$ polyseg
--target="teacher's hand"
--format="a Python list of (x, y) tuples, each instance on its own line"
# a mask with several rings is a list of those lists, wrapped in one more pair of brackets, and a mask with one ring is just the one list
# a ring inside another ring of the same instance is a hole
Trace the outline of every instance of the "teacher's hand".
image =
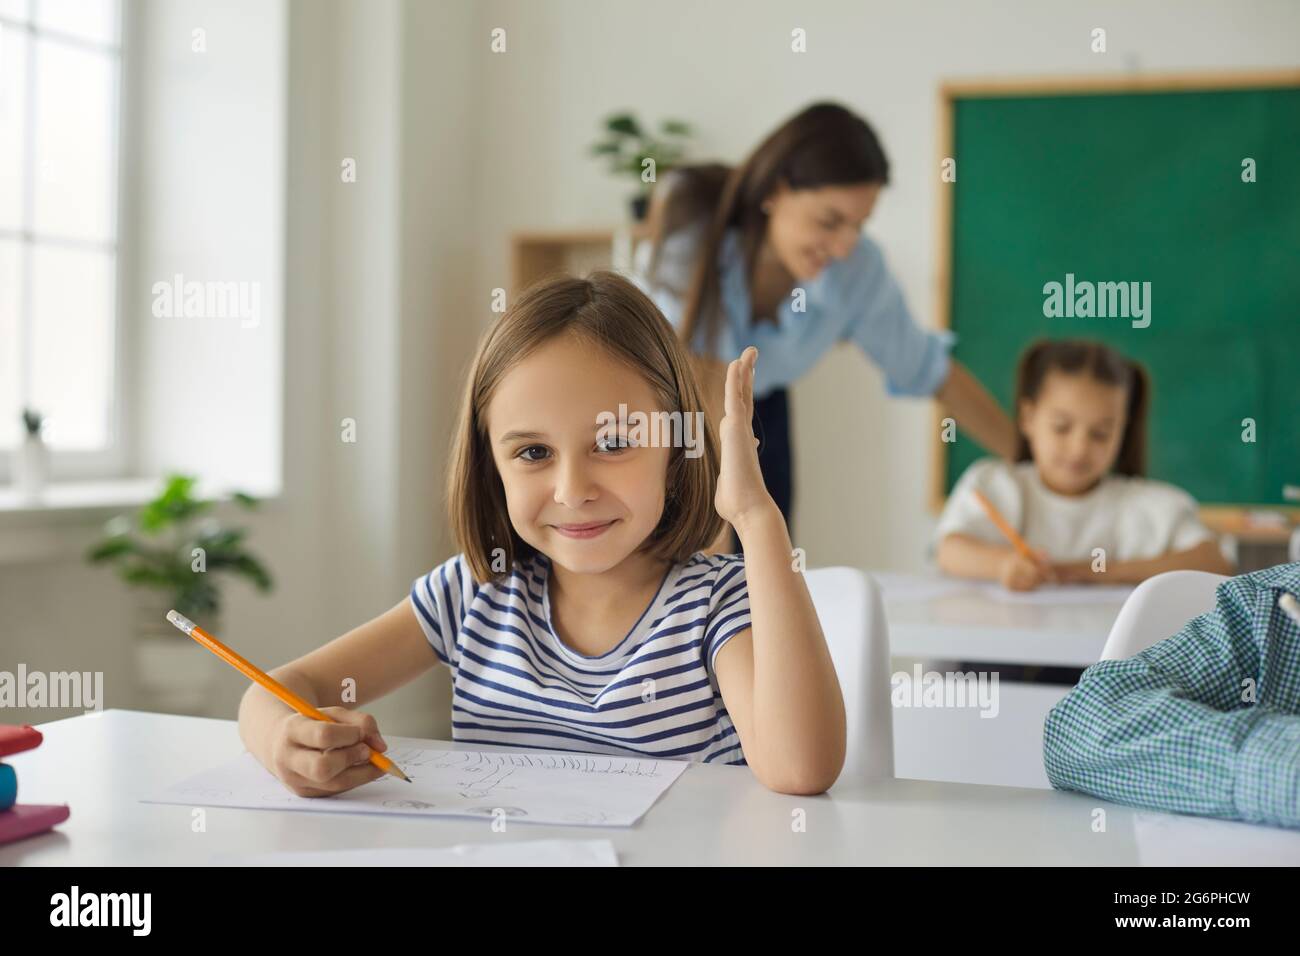
[(774, 500), (766, 489), (757, 454), (758, 439), (753, 435), (753, 376), (758, 352), (751, 345), (727, 369), (724, 399), (724, 415), (719, 425), (721, 466), (714, 501), (715, 507), (720, 516), (737, 528), (752, 516), (772, 512), (779, 514)]

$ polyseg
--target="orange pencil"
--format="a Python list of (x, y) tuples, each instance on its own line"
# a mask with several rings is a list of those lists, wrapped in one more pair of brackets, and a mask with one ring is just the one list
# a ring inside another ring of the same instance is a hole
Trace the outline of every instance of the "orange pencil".
[(998, 511), (982, 492), (974, 489), (973, 494), (997, 529), (1004, 535), (1022, 557), (1037, 563), (1038, 558), (1023, 539)]
[[(336, 723), (340, 722), (321, 711), (274, 679), (176, 611), (170, 609), (166, 618), (179, 629), (204, 647), (276, 696), (304, 716), (325, 722)], [(382, 754), (372, 750), (369, 761), (383, 771), (408, 782), (409, 778), (394, 762)]]

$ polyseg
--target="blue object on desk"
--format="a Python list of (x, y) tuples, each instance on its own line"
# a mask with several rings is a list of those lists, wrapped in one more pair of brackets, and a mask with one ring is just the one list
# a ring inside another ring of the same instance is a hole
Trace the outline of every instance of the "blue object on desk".
[(11, 765), (0, 763), (0, 811), (8, 810), (16, 801), (17, 785), (16, 772)]

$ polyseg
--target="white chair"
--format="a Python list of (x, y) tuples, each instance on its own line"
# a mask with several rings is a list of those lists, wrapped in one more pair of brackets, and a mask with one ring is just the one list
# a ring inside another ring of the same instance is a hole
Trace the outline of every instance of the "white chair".
[(878, 585), (863, 572), (845, 566), (808, 570), (805, 578), (828, 645), (844, 699), (847, 724), (847, 748), (845, 764), (836, 786), (894, 777), (894, 765), (890, 673), (889, 641), (882, 597)]
[(1214, 608), (1216, 587), (1228, 577), (1202, 571), (1178, 570), (1155, 575), (1139, 584), (1125, 602), (1112, 627), (1099, 660), (1116, 660), (1129, 658), (1177, 632), (1190, 620)]

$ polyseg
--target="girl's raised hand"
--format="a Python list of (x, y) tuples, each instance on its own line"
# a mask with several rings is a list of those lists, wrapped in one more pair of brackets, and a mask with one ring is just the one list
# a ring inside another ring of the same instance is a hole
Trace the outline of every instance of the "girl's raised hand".
[(764, 483), (757, 454), (758, 439), (753, 435), (753, 376), (758, 354), (756, 347), (750, 346), (728, 367), (724, 395), (724, 415), (719, 425), (720, 455), (721, 463), (714, 503), (719, 516), (736, 527), (747, 517), (767, 509), (776, 510), (776, 505)]

